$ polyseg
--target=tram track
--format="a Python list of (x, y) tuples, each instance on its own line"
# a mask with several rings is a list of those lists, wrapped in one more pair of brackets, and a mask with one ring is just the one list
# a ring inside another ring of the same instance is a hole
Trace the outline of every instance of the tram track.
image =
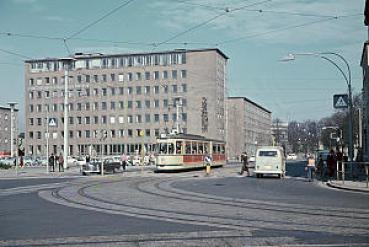
[[(66, 196), (62, 193), (65, 188), (58, 188), (53, 191), (52, 197), (59, 201), (62, 200), (70, 206), (81, 206), (79, 207), (115, 214), (122, 214), (130, 216), (181, 223), (211, 226), (221, 228), (237, 230), (249, 230), (260, 229), (271, 230), (282, 226), (293, 229), (295, 228), (314, 229), (318, 224), (297, 223), (294, 217), (298, 212), (287, 212), (292, 216), (283, 220), (277, 221), (262, 219), (253, 219), (242, 216), (238, 217), (233, 217), (191, 212), (184, 212), (180, 210), (153, 209), (142, 205), (135, 205), (127, 203), (113, 202), (90, 194), (85, 191), (98, 186), (111, 184), (121, 182), (121, 180), (109, 181), (91, 183), (80, 186), (75, 192), (79, 198), (72, 199)], [(204, 204), (204, 206), (211, 204), (223, 207), (234, 207), (245, 210), (267, 210), (274, 213), (281, 213), (277, 210), (255, 208), (255, 203), (250, 208), (244, 205), (240, 205), (241, 202), (233, 203), (227, 198), (222, 201), (221, 198), (208, 198), (208, 196), (203, 196), (197, 195), (196, 199), (192, 193), (192, 199), (187, 197), (186, 193), (179, 193), (175, 195), (170, 191), (171, 195), (165, 195), (148, 190), (146, 186), (154, 185), (155, 190), (163, 191), (160, 179), (151, 179), (147, 182), (147, 178), (143, 181), (139, 180), (132, 183), (128, 183), (128, 187), (148, 195), (161, 198), (159, 201), (170, 199)], [(348, 229), (339, 226), (319, 223), (319, 228), (332, 231), (332, 228), (341, 233)], [(351, 226), (352, 231), (367, 233), (369, 229), (365, 227)], [(163, 181), (164, 187), (169, 186), (173, 181)], [(311, 215), (305, 211), (302, 215), (308, 217)], [(338, 215), (331, 215), (328, 217), (341, 217)], [(327, 216), (319, 214), (318, 216)], [(352, 221), (357, 218), (351, 218)], [(168, 191), (163, 192), (168, 193)]]

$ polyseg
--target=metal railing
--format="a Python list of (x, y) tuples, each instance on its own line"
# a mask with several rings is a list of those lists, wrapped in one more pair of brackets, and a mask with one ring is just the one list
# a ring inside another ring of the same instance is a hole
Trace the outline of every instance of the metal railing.
[[(369, 177), (368, 173), (369, 167), (369, 162), (359, 162), (351, 161), (353, 162), (344, 161), (340, 161), (338, 162), (337, 163), (336, 171), (337, 173), (337, 181), (339, 181), (340, 179), (340, 174), (341, 176), (341, 180), (343, 184), (345, 183), (346, 175), (348, 173), (354, 178), (354, 174), (353, 169), (354, 166), (364, 167), (366, 180), (366, 186), (368, 189), (369, 185)], [(348, 165), (351, 167), (350, 172), (345, 171)]]

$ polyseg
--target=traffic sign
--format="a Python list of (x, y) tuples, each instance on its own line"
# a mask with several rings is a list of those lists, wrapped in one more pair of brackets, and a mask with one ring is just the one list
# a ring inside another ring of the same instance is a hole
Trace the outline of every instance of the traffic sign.
[(49, 118), (48, 123), (49, 127), (57, 127), (57, 119), (55, 118)]
[(334, 95), (333, 98), (333, 104), (334, 108), (338, 109), (343, 108), (348, 108), (348, 100), (349, 102), (348, 95), (346, 94), (341, 94), (337, 95)]

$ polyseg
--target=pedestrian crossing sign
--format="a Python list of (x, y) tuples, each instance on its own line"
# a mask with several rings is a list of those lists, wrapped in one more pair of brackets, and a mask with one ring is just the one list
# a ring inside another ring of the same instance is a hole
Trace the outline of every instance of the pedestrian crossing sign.
[(48, 123), (49, 127), (57, 127), (57, 119), (55, 118), (49, 118), (49, 119)]
[(334, 95), (333, 100), (333, 104), (334, 108), (338, 109), (341, 108), (348, 108), (348, 95), (346, 94), (341, 94), (337, 95)]

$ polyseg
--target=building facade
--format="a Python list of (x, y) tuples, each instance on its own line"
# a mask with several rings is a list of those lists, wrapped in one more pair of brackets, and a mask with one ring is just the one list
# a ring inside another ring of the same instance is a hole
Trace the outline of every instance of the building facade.
[(361, 66), (363, 71), (363, 79), (362, 98), (363, 102), (362, 109), (362, 128), (361, 135), (362, 137), (360, 141), (359, 141), (362, 145), (362, 150), (365, 161), (369, 161), (369, 47), (369, 43), (368, 41), (364, 43), (361, 62)]
[[(28, 60), (25, 63), (26, 125), (25, 142), (26, 153), (37, 155), (46, 154), (47, 145), (50, 153), (62, 153), (64, 134), (68, 135), (69, 155), (119, 154), (134, 152), (144, 146), (146, 151), (152, 151), (157, 136), (171, 130), (178, 123), (184, 133), (198, 134), (214, 139), (225, 140), (225, 86), (227, 75), (227, 56), (217, 49), (202, 49), (200, 50), (177, 50), (149, 53), (107, 55), (99, 54), (75, 54), (69, 71), (68, 90), (68, 119), (64, 119), (65, 71), (65, 61), (60, 58), (51, 58)], [(68, 121), (68, 133), (63, 132), (64, 121)]]
[(255, 155), (257, 147), (260, 146), (271, 145), (272, 135), (271, 136), (272, 119), (271, 112), (245, 97), (228, 97), (227, 102), (227, 114), (228, 118), (227, 131), (227, 136), (228, 158), (231, 160), (237, 160), (242, 152), (247, 152), (249, 156), (251, 155)]
[[(11, 126), (11, 109), (10, 107), (6, 107), (0, 106), (0, 156), (5, 155), (10, 155), (11, 153), (11, 127), (13, 127), (13, 131), (14, 137), (13, 143), (16, 138), (18, 117), (17, 116), (18, 109), (14, 109), (13, 118), (13, 125), (15, 126)], [(16, 145), (14, 145), (13, 148), (14, 154), (16, 151)]]

